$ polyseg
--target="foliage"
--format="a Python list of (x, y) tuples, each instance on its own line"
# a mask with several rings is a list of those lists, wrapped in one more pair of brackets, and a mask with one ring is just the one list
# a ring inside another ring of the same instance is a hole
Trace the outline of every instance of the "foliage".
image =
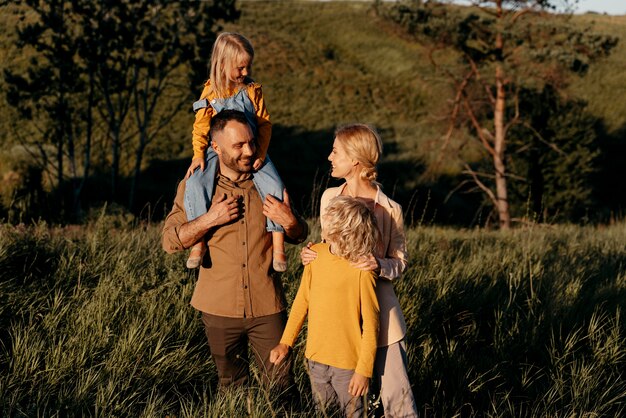
[(15, 146), (10, 149), (0, 153), (0, 173), (2, 173), (2, 181), (0, 185), (0, 219), (13, 223), (18, 223), (37, 219), (43, 216), (47, 194), (45, 188), (46, 182), (43, 176), (43, 170), (30, 159), (32, 153), (23, 147)]
[(587, 104), (580, 100), (569, 100), (562, 98), (554, 88), (547, 86), (540, 91), (524, 89), (519, 92), (519, 101), (520, 113), (525, 115), (523, 122), (510, 129), (510, 146), (512, 150), (511, 171), (520, 174), (524, 181), (511, 181), (512, 200), (517, 202), (518, 216), (526, 216), (529, 209), (531, 218), (540, 221), (571, 221), (592, 220), (596, 219), (597, 196), (594, 192), (594, 179), (599, 171), (600, 141), (602, 122), (587, 112)]
[[(501, 227), (507, 229), (511, 222), (509, 187), (510, 178), (521, 173), (510, 173), (509, 166), (516, 157), (509, 152), (509, 131), (522, 122), (537, 133), (541, 128), (532, 126), (534, 119), (523, 113), (519, 95), (520, 89), (563, 88), (571, 73), (584, 74), (592, 61), (607, 56), (617, 43), (617, 38), (569, 26), (562, 15), (550, 15), (542, 12), (555, 6), (549, 1), (496, 1), (474, 1), (471, 8), (453, 8), (438, 3), (417, 1), (391, 6), (388, 17), (403, 26), (412, 34), (428, 39), (433, 43), (432, 62), (440, 71), (448, 76), (451, 82), (453, 103), (450, 110), (449, 125), (444, 141), (448, 143), (459, 126), (468, 129), (475, 135), (477, 145), (491, 162), (492, 168), (486, 172), (476, 171), (465, 161), (465, 172), (492, 203)], [(438, 62), (436, 51), (452, 49), (458, 58), (453, 65)], [(562, 157), (562, 166), (557, 171), (566, 171), (571, 163)], [(516, 111), (507, 113), (506, 109), (512, 102)], [(590, 149), (585, 154), (593, 155), (596, 150)], [(543, 106), (544, 102), (536, 101), (535, 106)], [(575, 193), (579, 189), (573, 188), (570, 192)], [(549, 111), (540, 108), (538, 112)]]
[[(417, 40), (396, 24), (373, 13), (371, 2), (237, 2), (242, 16), (235, 22), (224, 22), (224, 30), (243, 32), (255, 45), (254, 79), (262, 83), (274, 128), (270, 154), (299, 208), (315, 213), (317, 202), (311, 198), (313, 186), (327, 183), (327, 157), (334, 129), (339, 124), (357, 121), (369, 123), (379, 128), (385, 145), (385, 153), (380, 176), (386, 191), (407, 208), (414, 208), (411, 218), (432, 222), (471, 225), (485, 220), (474, 215), (482, 202), (477, 194), (451, 193), (465, 177), (461, 172), (466, 161), (473, 167), (486, 156), (466, 139), (474, 133), (466, 128), (456, 131), (447, 147), (440, 139), (446, 131), (450, 92), (449, 80), (430, 64), (429, 55), (432, 50), (441, 64), (455, 64), (458, 55), (450, 50), (434, 50), (432, 41), (424, 37)], [(626, 102), (621, 93), (626, 82), (626, 43), (620, 41), (609, 56), (590, 65), (584, 77), (576, 75), (568, 79), (564, 97), (587, 100), (586, 112), (603, 121), (607, 130), (601, 137), (601, 170), (593, 188), (593, 195), (600, 194), (599, 208), (605, 219), (623, 214), (626, 191), (622, 158), (625, 141)], [(145, 205), (158, 217), (167, 212), (163, 207), (170, 201), (191, 157), (190, 133), (194, 115), (187, 104), (164, 129), (157, 132), (144, 152), (133, 212), (137, 215)], [(111, 199), (111, 148), (104, 125), (98, 121), (92, 148), (89, 176), (81, 193), (83, 213), (92, 205)], [(16, 25), (23, 25), (15, 2), (8, 2), (0, 11), (0, 50), (5, 59), (0, 61), (0, 72), (9, 67), (25, 76), (33, 50), (15, 50)], [(0, 144), (5, 150), (40, 137), (42, 128), (37, 122), (24, 119), (6, 101), (6, 80), (0, 79)], [(626, 34), (626, 16), (574, 15), (566, 22), (571, 28), (623, 38)], [(118, 202), (127, 206), (136, 161), (134, 152), (139, 140), (139, 132), (129, 127), (121, 153)], [(188, 84), (188, 70), (198, 70), (206, 78), (205, 63), (181, 68), (172, 81), (178, 86), (176, 94), (183, 92)], [(44, 162), (37, 149), (28, 148), (34, 153), (30, 158), (35, 166), (48, 166), (45, 176), (54, 175), (55, 152), (46, 151), (48, 162)], [(515, 216), (525, 215), (528, 196), (518, 196), (516, 179), (512, 181)], [(525, 176), (522, 161), (512, 161), (515, 167)], [(168, 104), (165, 109), (157, 110), (156, 120), (172, 107)], [(558, 28), (548, 14), (545, 26)], [(533, 15), (533, 22), (539, 26), (544, 16)], [(84, 155), (81, 144), (77, 144), (76, 156)], [(68, 182), (70, 178), (67, 157), (64, 164)], [(201, 92), (199, 81), (194, 86), (194, 96)], [(524, 86), (541, 92), (542, 86)], [(135, 125), (134, 116), (127, 119), (128, 125)], [(80, 164), (76, 164), (78, 173), (84, 172)], [(33, 11), (24, 20), (33, 19)], [(385, 9), (389, 2), (380, 2)]]
[[(409, 373), (422, 416), (458, 416), (531, 417), (583, 415), (621, 416), (626, 398), (624, 324), (621, 315), (626, 287), (626, 224), (604, 227), (557, 227), (520, 229), (509, 233), (420, 227), (408, 231), (410, 263), (407, 273), (394, 284), (408, 324)], [(251, 416), (282, 416), (279, 406), (270, 402), (275, 396), (253, 380), (250, 392), (241, 390), (219, 395), (215, 389), (217, 378), (197, 313), (188, 305), (195, 282), (195, 275), (184, 268), (184, 254), (170, 256), (160, 251), (160, 225), (137, 225), (133, 228), (117, 228), (128, 221), (103, 211), (95, 222), (86, 227), (51, 228), (42, 223), (31, 227), (2, 225), (0, 232), (0, 412), (4, 416), (241, 416), (251, 407)], [(302, 338), (296, 349), (296, 381), (304, 399), (303, 406), (288, 405), (286, 416), (313, 416), (310, 391), (303, 359), (304, 346)], [(283, 276), (289, 300), (293, 300), (299, 279), (298, 248), (289, 247), (290, 270)]]
[[(218, 0), (211, 2), (128, 1), (96, 2), (81, 0), (21, 0), (18, 7), (19, 18), (17, 47), (31, 56), (28, 68), (17, 67), (4, 70), (8, 102), (19, 109), (23, 119), (33, 121), (40, 129), (40, 134), (26, 140), (28, 144), (44, 145), (52, 142), (57, 152), (55, 169), (58, 189), (69, 177), (74, 193), (74, 204), (67, 211), (76, 215), (80, 210), (80, 196), (94, 159), (94, 149), (100, 152), (96, 159), (110, 163), (111, 198), (117, 198), (121, 158), (134, 156), (133, 184), (130, 191), (129, 206), (133, 206), (135, 187), (141, 168), (145, 149), (192, 97), (190, 86), (196, 84), (204, 67), (219, 20), (237, 18), (233, 0)], [(181, 83), (181, 72), (187, 76), (187, 82)], [(67, 159), (69, 170), (64, 167)], [(42, 162), (42, 169), (49, 168)]]

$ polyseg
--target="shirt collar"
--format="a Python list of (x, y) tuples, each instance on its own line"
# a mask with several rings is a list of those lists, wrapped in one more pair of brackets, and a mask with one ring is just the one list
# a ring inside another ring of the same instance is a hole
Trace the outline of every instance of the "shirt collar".
[[(388, 204), (386, 196), (382, 191), (379, 185), (380, 184), (375, 183), (375, 185), (377, 189), (375, 200), (374, 199), (375, 206), (389, 206)], [(342, 195), (341, 194), (347, 185), (345, 182), (339, 187), (338, 192), (336, 196)]]

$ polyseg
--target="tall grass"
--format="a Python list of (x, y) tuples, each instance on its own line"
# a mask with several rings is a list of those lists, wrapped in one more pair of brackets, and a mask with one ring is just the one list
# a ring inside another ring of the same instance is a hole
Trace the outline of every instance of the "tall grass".
[[(536, 227), (504, 233), (485, 231), (418, 227), (408, 232), (411, 261), (407, 273), (395, 284), (408, 324), (409, 371), (419, 409), (426, 416), (446, 417), (459, 416), (527, 417), (564, 416), (620, 416), (624, 411), (626, 398), (624, 324), (621, 313), (626, 300), (626, 223), (605, 227)], [(104, 217), (89, 227), (73, 229), (50, 228), (44, 224), (28, 227), (0, 227), (0, 415), (11, 417), (51, 416), (160, 417), (314, 415), (303, 358), (302, 339), (296, 349), (295, 377), (303, 399), (302, 405), (277, 405), (274, 391), (261, 387), (253, 376), (250, 387), (219, 395), (216, 390), (216, 373), (197, 313), (188, 305), (196, 277), (184, 268), (184, 255), (168, 256), (160, 250), (160, 224), (119, 229)], [(298, 248), (289, 247), (290, 269), (283, 277), (290, 301), (293, 297), (299, 281)]]

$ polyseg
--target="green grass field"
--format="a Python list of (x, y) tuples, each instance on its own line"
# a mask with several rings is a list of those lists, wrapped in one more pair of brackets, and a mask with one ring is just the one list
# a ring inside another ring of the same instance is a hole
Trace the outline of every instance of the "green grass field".
[[(561, 417), (611, 417), (623, 415), (626, 405), (626, 348), (621, 310), (626, 304), (626, 223), (606, 227), (538, 226), (506, 233), (424, 227), (408, 230), (410, 267), (395, 287), (407, 320), (410, 375), (418, 406), (424, 416)], [(278, 416), (284, 413), (270, 401), (276, 395), (260, 387), (254, 377), (249, 396), (243, 390), (217, 396), (215, 372), (198, 314), (188, 305), (196, 277), (184, 269), (184, 255), (168, 256), (160, 248), (160, 224), (119, 228), (114, 218), (104, 216), (88, 227), (59, 229), (41, 225), (30, 227), (0, 226), (0, 415), (8, 417), (157, 417), (242, 416), (250, 408), (252, 417)], [(303, 409), (291, 411), (287, 404), (287, 416), (309, 416), (313, 415), (301, 344), (297, 347), (296, 380), (304, 399)], [(289, 299), (293, 298), (301, 274), (296, 247), (290, 247), (290, 270), (283, 276)]]

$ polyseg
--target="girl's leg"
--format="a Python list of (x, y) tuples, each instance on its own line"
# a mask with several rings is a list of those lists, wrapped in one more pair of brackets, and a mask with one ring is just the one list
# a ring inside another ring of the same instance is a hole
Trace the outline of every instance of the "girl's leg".
[[(253, 181), (263, 201), (268, 194), (282, 201), (283, 195), (284, 185), (278, 173), (269, 156), (266, 156), (265, 164), (254, 174)], [(267, 222), (267, 231), (272, 232), (273, 244), (273, 269), (280, 272), (286, 271), (287, 267), (287, 262), (284, 245), (284, 229), (279, 225), (268, 219)]]
[(274, 270), (279, 272), (283, 272), (287, 270), (287, 261), (285, 252), (284, 241), (284, 233), (275, 231), (272, 232), (273, 250), (273, 266)]
[(376, 356), (374, 372), (377, 379), (380, 390), (380, 395), (383, 405), (385, 417), (395, 418), (398, 417), (418, 417), (417, 410), (407, 371), (406, 345), (403, 339), (386, 347), (379, 347)]
[(204, 256), (206, 252), (206, 245), (204, 241), (205, 240), (201, 240), (195, 244), (191, 248), (190, 253), (185, 266), (189, 269), (195, 269), (201, 266)]
[[(206, 165), (204, 170), (197, 169), (186, 181), (185, 187), (184, 206), (188, 221), (195, 219), (206, 212), (210, 206), (213, 193), (217, 168), (217, 156), (211, 147), (207, 148)], [(186, 264), (187, 268), (192, 269), (200, 267), (206, 251), (206, 243), (201, 240), (192, 247)]]

